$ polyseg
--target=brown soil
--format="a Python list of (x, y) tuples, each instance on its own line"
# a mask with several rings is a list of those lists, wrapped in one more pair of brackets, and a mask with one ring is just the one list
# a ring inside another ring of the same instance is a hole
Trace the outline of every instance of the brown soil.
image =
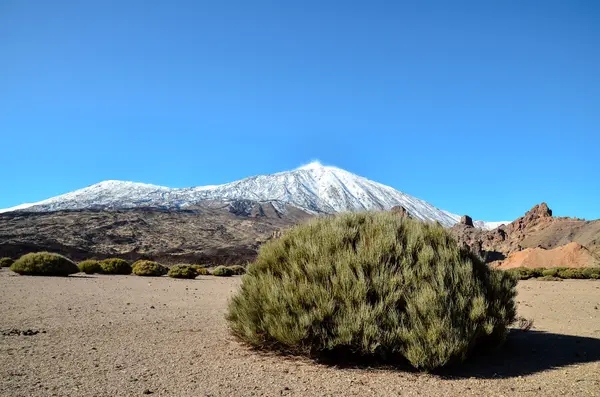
[(135, 396), (149, 393), (156, 396), (324, 396), (328, 395), (359, 396), (401, 395), (406, 396), (475, 396), (540, 395), (597, 396), (600, 388), (600, 282), (585, 280), (556, 282), (526, 281), (519, 284), (519, 314), (535, 321), (533, 331), (513, 331), (501, 352), (473, 358), (463, 366), (437, 374), (407, 372), (396, 368), (345, 368), (328, 366), (303, 359), (263, 354), (248, 349), (229, 335), (224, 317), (227, 300), (239, 286), (240, 278), (199, 277), (195, 280), (177, 280), (166, 278), (144, 278), (133, 276), (73, 276), (65, 278), (23, 277), (2, 268), (0, 272), (0, 314), (2, 332), (0, 336), (0, 396)]
[(536, 268), (543, 267), (549, 268), (554, 267), (559, 267), (582, 268), (587, 267), (600, 266), (600, 261), (596, 256), (592, 255), (588, 249), (577, 243), (573, 242), (553, 249), (548, 250), (541, 248), (530, 248), (510, 254), (508, 258), (501, 263), (498, 267), (504, 269), (508, 269), (518, 267)]

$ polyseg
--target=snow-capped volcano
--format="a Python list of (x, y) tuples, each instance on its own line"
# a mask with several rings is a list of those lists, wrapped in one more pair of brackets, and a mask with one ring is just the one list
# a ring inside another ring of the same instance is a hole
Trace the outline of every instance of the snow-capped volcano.
[[(106, 181), (69, 193), (35, 203), (22, 205), (0, 211), (1, 212), (20, 210), (40, 212), (80, 209), (111, 209), (145, 207), (155, 207), (171, 209), (181, 209), (195, 205), (207, 200), (231, 201), (236, 200), (250, 200), (260, 202), (272, 202), (278, 210), (285, 212), (285, 205), (291, 205), (313, 214), (329, 214), (347, 211), (386, 210), (399, 205), (405, 208), (413, 216), (422, 220), (438, 221), (445, 226), (451, 226), (459, 222), (460, 216), (439, 209), (424, 201), (384, 185), (335, 167), (322, 165), (318, 162), (313, 162), (294, 170), (267, 175), (254, 176), (222, 185), (187, 188), (171, 188), (147, 184), (121, 181)], [(477, 222), (480, 227), (488, 228), (498, 226), (494, 223)]]

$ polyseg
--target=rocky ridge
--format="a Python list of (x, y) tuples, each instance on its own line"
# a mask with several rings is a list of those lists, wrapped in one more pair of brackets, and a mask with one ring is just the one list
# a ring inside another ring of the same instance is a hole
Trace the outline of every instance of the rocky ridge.
[[(600, 220), (588, 221), (579, 218), (559, 217), (554, 217), (551, 210), (545, 202), (533, 207), (523, 216), (510, 223), (488, 231), (475, 228), (467, 215), (457, 224), (450, 229), (452, 233), (460, 243), (467, 246), (480, 255), (487, 261), (503, 267), (515, 267), (514, 264), (523, 262), (525, 256), (531, 257), (525, 263), (540, 262), (537, 266), (547, 266), (543, 263), (558, 263), (569, 264), (569, 259), (561, 260), (557, 257), (570, 257), (574, 267), (600, 265)], [(554, 250), (570, 243), (576, 243), (578, 246), (571, 246), (572, 250)], [(524, 250), (529, 250), (526, 255), (511, 255)], [(568, 251), (580, 253), (575, 256), (564, 254)]]

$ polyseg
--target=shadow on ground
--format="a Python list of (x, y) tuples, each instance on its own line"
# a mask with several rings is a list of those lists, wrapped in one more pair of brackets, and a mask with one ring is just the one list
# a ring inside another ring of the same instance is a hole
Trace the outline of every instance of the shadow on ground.
[(527, 375), (571, 365), (600, 361), (600, 339), (587, 337), (563, 335), (536, 331), (528, 331), (512, 330), (503, 346), (495, 351), (478, 354), (469, 358), (466, 362), (441, 371), (437, 371), (436, 375), (445, 378), (468, 378), (472, 377), (484, 379), (497, 378), (507, 378)]
[[(473, 352), (465, 362), (452, 364), (445, 368), (436, 370), (432, 374), (444, 379), (478, 378), (483, 379), (494, 379), (509, 378), (528, 375), (571, 365), (600, 361), (600, 339), (587, 337), (563, 335), (537, 331), (525, 331), (512, 329), (505, 343), (499, 348), (482, 352)], [(393, 359), (387, 362), (372, 361), (363, 357), (347, 356), (340, 352), (334, 351), (325, 356), (320, 356), (316, 361), (326, 365), (330, 365), (340, 368), (381, 369), (416, 373), (419, 372), (404, 359)]]

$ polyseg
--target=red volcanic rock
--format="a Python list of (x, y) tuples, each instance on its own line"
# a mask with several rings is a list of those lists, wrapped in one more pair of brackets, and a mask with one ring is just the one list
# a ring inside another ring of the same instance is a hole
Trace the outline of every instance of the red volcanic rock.
[[(579, 244), (596, 257), (600, 257), (600, 220), (588, 221), (572, 218), (552, 216), (552, 211), (545, 202), (533, 207), (523, 216), (510, 223), (489, 231), (467, 226), (464, 219), (452, 227), (451, 232), (461, 245), (467, 244), (474, 252), (480, 251), (482, 256), (489, 261), (501, 260), (516, 252), (537, 248), (549, 250), (575, 242)], [(557, 261), (552, 257), (555, 253), (549, 254), (528, 251), (527, 256), (539, 260), (553, 263)], [(547, 266), (543, 263), (539, 263), (540, 267)], [(513, 259), (512, 262), (516, 262), (521, 259)], [(561, 256), (563, 251), (556, 251)]]
[(576, 242), (572, 242), (565, 245), (548, 250), (540, 247), (533, 248), (529, 248), (511, 253), (506, 260), (502, 261), (498, 267), (502, 269), (507, 269), (519, 267), (537, 268), (542, 267), (550, 268), (557, 267), (579, 268), (590, 267), (594, 267), (600, 265), (600, 259), (590, 252), (587, 248)]

